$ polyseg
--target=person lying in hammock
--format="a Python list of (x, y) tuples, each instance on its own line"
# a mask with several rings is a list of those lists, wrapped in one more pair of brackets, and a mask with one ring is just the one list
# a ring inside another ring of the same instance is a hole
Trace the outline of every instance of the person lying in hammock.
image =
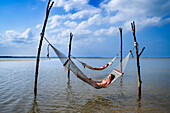
[(103, 88), (108, 86), (115, 77), (115, 75), (111, 74), (108, 76), (108, 79), (100, 81), (96, 81), (91, 79), (92, 78), (87, 78), (78, 74), (78, 72), (76, 72), (76, 76), (81, 79), (85, 81), (86, 81), (86, 79), (90, 80), (91, 81), (95, 84), (101, 87), (103, 87)]

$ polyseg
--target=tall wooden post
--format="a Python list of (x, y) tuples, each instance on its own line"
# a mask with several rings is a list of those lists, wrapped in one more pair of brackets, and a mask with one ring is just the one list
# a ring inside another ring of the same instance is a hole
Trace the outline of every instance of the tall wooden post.
[(51, 0), (49, 0), (47, 5), (46, 12), (46, 16), (43, 27), (42, 31), (40, 35), (41, 35), (39, 46), (38, 51), (36, 62), (36, 70), (35, 74), (34, 89), (34, 94), (35, 98), (37, 94), (37, 82), (38, 76), (39, 66), (40, 56), (41, 48), (42, 44), (45, 31), (48, 18), (50, 11), (54, 3), (54, 0), (51, 4), (50, 6), (50, 4)]
[(138, 75), (138, 98), (140, 101), (141, 95), (141, 82), (142, 84), (140, 73), (140, 69), (139, 58), (143, 51), (144, 51), (145, 47), (143, 47), (142, 51), (141, 51), (139, 55), (138, 53), (138, 44), (136, 40), (135, 31), (135, 25), (134, 20), (132, 24), (131, 22), (132, 31), (134, 40), (134, 43), (136, 51), (137, 67)]
[(120, 57), (121, 55), (120, 62), (120, 70), (122, 73), (122, 28), (121, 27), (119, 28), (120, 34)]
[[(73, 35), (74, 34), (70, 33), (70, 37), (69, 48), (68, 60), (70, 60), (71, 50), (71, 44)], [(68, 81), (70, 81), (70, 69), (68, 69)], [(70, 68), (70, 65), (69, 66)]]

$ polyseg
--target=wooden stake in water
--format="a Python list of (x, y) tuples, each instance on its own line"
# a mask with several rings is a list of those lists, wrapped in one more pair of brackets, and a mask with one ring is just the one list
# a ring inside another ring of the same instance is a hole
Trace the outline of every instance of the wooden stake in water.
[[(69, 48), (68, 60), (70, 60), (71, 52), (71, 44), (73, 35), (74, 34), (70, 33), (70, 37)], [(68, 74), (68, 81), (70, 81), (70, 70), (69, 67), (70, 69), (70, 65), (69, 63)]]
[(131, 26), (133, 35), (134, 41), (136, 52), (137, 65), (138, 75), (138, 98), (140, 101), (141, 95), (141, 85), (142, 81), (141, 80), (140, 69), (139, 58), (143, 51), (144, 51), (145, 47), (143, 47), (142, 51), (141, 51), (139, 55), (138, 53), (138, 44), (136, 40), (135, 31), (135, 25), (134, 20), (132, 24), (131, 22)]
[(120, 62), (120, 70), (122, 73), (122, 28), (121, 27), (119, 28), (120, 34), (120, 57), (121, 55)]
[(47, 5), (46, 12), (46, 16), (43, 27), (41, 34), (41, 36), (39, 45), (37, 57), (36, 62), (36, 70), (35, 74), (34, 89), (34, 94), (35, 98), (37, 94), (37, 81), (38, 77), (39, 65), (40, 58), (41, 48), (44, 36), (45, 31), (48, 18), (50, 11), (54, 3), (54, 0), (51, 4), (50, 6), (50, 4), (51, 0), (49, 0)]

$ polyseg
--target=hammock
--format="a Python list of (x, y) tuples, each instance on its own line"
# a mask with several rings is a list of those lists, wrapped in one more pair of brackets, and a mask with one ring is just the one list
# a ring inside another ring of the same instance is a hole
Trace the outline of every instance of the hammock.
[(110, 66), (111, 64), (112, 66), (112, 64), (118, 55), (119, 53), (111, 60), (111, 61), (104, 66), (100, 67), (94, 67), (90, 66), (83, 62), (79, 60), (71, 55), (72, 57), (81, 63), (84, 67), (85, 68), (86, 67), (93, 70), (103, 70)]
[[(97, 89), (104, 88), (106, 87), (102, 87), (88, 79), (88, 77), (77, 67), (71, 59), (69, 59), (61, 52), (56, 48), (44, 37), (44, 38), (49, 44), (52, 48), (58, 57), (61, 61), (64, 67), (67, 69), (71, 70), (77, 77), (83, 81), (87, 83), (93, 87)], [(127, 56), (123, 59), (122, 63), (121, 63), (114, 69), (113, 70), (110, 74), (116, 75), (114, 76), (116, 77), (112, 80), (111, 84), (112, 83), (122, 75), (127, 63), (132, 50), (131, 50)], [(122, 72), (119, 71), (119, 69), (122, 64)], [(77, 76), (76, 72), (77, 73), (81, 76)], [(107, 77), (109, 76), (105, 77), (105, 80)]]

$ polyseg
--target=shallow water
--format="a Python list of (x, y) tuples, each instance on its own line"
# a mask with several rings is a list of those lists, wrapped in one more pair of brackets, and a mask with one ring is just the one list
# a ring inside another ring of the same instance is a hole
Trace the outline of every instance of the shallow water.
[[(142, 88), (142, 97), (140, 101), (137, 100), (138, 98), (136, 63), (135, 59), (130, 59), (129, 61), (122, 80), (119, 78), (107, 88), (100, 89), (96, 89), (83, 82), (77, 78), (71, 72), (71, 79), (68, 84), (67, 78), (67, 74), (58, 59), (45, 60), (40, 62), (40, 65), (38, 81), (38, 94), (36, 100), (33, 93), (34, 87), (35, 61), (12, 61), (0, 62), (0, 113), (21, 112), (59, 112), (63, 113), (68, 112), (81, 112), (85, 113), (90, 112), (104, 113), (117, 112), (132, 112), (147, 113), (145, 112), (168, 113), (170, 110), (170, 90), (169, 86), (170, 80), (170, 59), (146, 59), (142, 58), (144, 59), (140, 59), (141, 70)], [(82, 65), (79, 65), (86, 74), (94, 79), (100, 79), (102, 75), (106, 75), (111, 72), (114, 66), (118, 65), (119, 59), (111, 66), (103, 71), (91, 71), (87, 69), (83, 69)], [(92, 65), (101, 66), (107, 63), (111, 59), (96, 59), (80, 59)]]

